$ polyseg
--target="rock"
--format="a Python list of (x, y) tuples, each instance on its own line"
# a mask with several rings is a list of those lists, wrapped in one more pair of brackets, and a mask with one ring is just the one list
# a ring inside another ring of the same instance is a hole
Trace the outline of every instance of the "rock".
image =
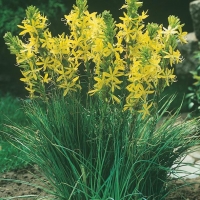
[(196, 57), (195, 59), (195, 52), (200, 49), (199, 48), (198, 40), (196, 37), (194, 32), (190, 33), (186, 36), (188, 44), (183, 44), (179, 43), (178, 46), (178, 48), (183, 58), (183, 60), (182, 62), (175, 65), (175, 69), (177, 77), (178, 76), (185, 76), (189, 74), (190, 72), (191, 71), (197, 69), (195, 68), (199, 65), (199, 61)]
[(193, 22), (193, 26), (195, 34), (198, 40), (200, 40), (200, 0), (194, 0), (196, 1), (192, 1), (190, 4), (189, 8), (191, 16)]

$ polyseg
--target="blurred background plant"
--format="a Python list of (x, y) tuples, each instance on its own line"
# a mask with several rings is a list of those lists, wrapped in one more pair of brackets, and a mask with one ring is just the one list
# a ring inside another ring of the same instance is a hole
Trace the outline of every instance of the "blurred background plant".
[(16, 143), (11, 144), (10, 136), (9, 138), (6, 134), (2, 134), (8, 131), (8, 128), (4, 125), (7, 124), (16, 124), (24, 126), (28, 125), (28, 122), (25, 115), (22, 107), (22, 103), (20, 99), (17, 99), (13, 96), (8, 94), (0, 97), (0, 114), (1, 112), (0, 119), (0, 169), (0, 173), (14, 169), (18, 168), (22, 168), (26, 166), (31, 163), (27, 156), (23, 151), (23, 147), (22, 150), (16, 148), (16, 147), (18, 143), (14, 142)]
[[(199, 115), (200, 113), (200, 66), (198, 66), (195, 71), (191, 71), (191, 73), (193, 77), (194, 82), (192, 86), (188, 87), (189, 92), (188, 93), (186, 96), (186, 97), (188, 101), (188, 108), (192, 111), (193, 111), (194, 116), (195, 115)], [(196, 56), (196, 57), (200, 59), (200, 53), (198, 52)]]
[(156, 126), (171, 104), (173, 97), (159, 106), (162, 90), (174, 82), (176, 77), (173, 73), (173, 63), (181, 62), (180, 53), (176, 48), (178, 40), (184, 43), (186, 32), (181, 31), (183, 26), (178, 18), (174, 16), (168, 16), (168, 27), (152, 23), (145, 26), (143, 21), (147, 16), (146, 12), (138, 13), (138, 9), (143, 4), (135, 0), (126, 1), (122, 8), (126, 10), (120, 18), (122, 23), (116, 23), (108, 11), (100, 15), (88, 12), (86, 1), (78, 0), (69, 14), (64, 16), (66, 24), (69, 28), (70, 35), (63, 33), (54, 37), (48, 29), (47, 18), (34, 6), (27, 7), (26, 17), (18, 27), (22, 29), (19, 34), (22, 39), (8, 32), (4, 37), (11, 53), (16, 55), (16, 61), (21, 70), (23, 77), (21, 81), (25, 82), (31, 101), (26, 103), (24, 109), (30, 124), (26, 126), (16, 124), (6, 126), (12, 131), (6, 130), (14, 142), (18, 142), (31, 160), (38, 165), (51, 184), (52, 191), (58, 199), (139, 199), (153, 199), (160, 200), (165, 198), (169, 192), (167, 186), (169, 175), (176, 172), (176, 168), (170, 168), (176, 163), (181, 164), (181, 157), (193, 146), (200, 143), (196, 137), (198, 120), (194, 119), (177, 124), (172, 123), (178, 118), (179, 109), (158, 127)]
[[(40, 2), (42, 1), (36, 0), (33, 2), (32, 0), (22, 1), (12, 1), (0, 0), (0, 4), (1, 8), (0, 13), (1, 17), (0, 22), (0, 35), (2, 35), (6, 32), (9, 31), (16, 34), (18, 30), (16, 24), (18, 24), (22, 21), (25, 11), (26, 7), (30, 5), (34, 5), (40, 8), (41, 12), (43, 12), (47, 15), (51, 22), (52, 24), (56, 18), (60, 16), (60, 19), (67, 11), (67, 9), (64, 3), (64, 1), (60, 0), (48, 0), (43, 3)], [(51, 31), (55, 31), (57, 27), (59, 24), (58, 20), (57, 23), (53, 24), (54, 29)]]

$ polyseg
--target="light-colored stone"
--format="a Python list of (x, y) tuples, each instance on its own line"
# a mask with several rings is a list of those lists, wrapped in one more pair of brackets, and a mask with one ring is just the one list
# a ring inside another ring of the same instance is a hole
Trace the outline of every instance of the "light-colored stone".
[(190, 71), (197, 69), (195, 68), (199, 65), (199, 61), (196, 57), (195, 59), (195, 53), (198, 49), (199, 51), (199, 46), (198, 41), (196, 37), (194, 32), (190, 33), (186, 36), (186, 38), (188, 43), (187, 44), (183, 44), (179, 43), (178, 46), (178, 48), (182, 56), (183, 60), (182, 62), (175, 65), (175, 69), (176, 73), (177, 76), (186, 75), (187, 75), (191, 72)]
[(196, 151), (198, 152), (194, 152), (189, 155), (194, 158), (196, 160), (200, 160), (200, 151)]
[(194, 164), (195, 160), (195, 158), (191, 157), (193, 156), (188, 155), (183, 159), (182, 163), (187, 163)]
[(171, 177), (174, 178), (180, 177), (182, 178), (189, 179), (196, 178), (200, 176), (200, 151), (197, 151), (190, 153), (187, 155), (185, 157), (182, 161), (177, 168), (177, 164), (173, 165), (172, 168), (172, 169), (176, 169), (175, 170), (174, 174), (171, 174)]
[(192, 1), (189, 6), (190, 14), (193, 22), (193, 26), (195, 34), (198, 40), (200, 40), (200, 0), (194, 0), (196, 1)]

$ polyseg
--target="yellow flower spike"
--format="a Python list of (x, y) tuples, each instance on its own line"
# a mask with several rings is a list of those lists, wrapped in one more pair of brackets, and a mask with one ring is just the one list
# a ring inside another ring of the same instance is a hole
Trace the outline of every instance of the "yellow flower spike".
[(180, 26), (180, 19), (174, 16), (175, 15), (170, 15), (168, 18), (169, 27), (170, 26), (173, 28), (178, 28), (176, 27)]
[[(156, 89), (159, 88), (163, 89), (175, 81), (175, 75), (173, 75), (173, 68), (169, 70), (167, 64), (172, 65), (181, 61), (179, 51), (175, 49), (179, 40), (184, 43), (186, 42), (185, 37), (186, 33), (182, 31), (182, 26), (178, 18), (172, 16), (168, 17), (169, 25), (166, 29), (162, 25), (152, 24), (146, 25), (142, 22), (148, 15), (144, 11), (139, 15), (137, 11), (142, 3), (135, 0), (125, 0), (126, 4), (121, 7), (126, 9), (122, 17), (120, 17), (121, 23), (117, 24), (112, 20), (109, 14), (105, 12), (101, 15), (97, 15), (97, 13), (89, 13), (87, 9), (86, 1), (78, 0), (77, 6), (74, 6), (70, 14), (64, 16), (65, 22), (69, 29), (69, 36), (63, 33), (55, 37), (51, 33), (47, 28), (47, 18), (41, 15), (39, 11), (33, 7), (28, 8), (27, 16), (18, 27), (21, 29), (20, 35), (28, 34), (28, 42), (8, 34), (4, 37), (10, 49), (11, 53), (15, 54), (17, 62), (22, 69), (23, 78), (20, 79), (26, 84), (26, 87), (32, 97), (36, 94), (41, 97), (45, 97), (45, 87), (52, 79), (52, 86), (62, 91), (64, 96), (81, 88), (82, 80), (79, 82), (79, 75), (84, 69), (84, 74), (89, 76), (83, 80), (88, 80), (88, 94), (92, 95), (96, 94), (108, 103), (119, 103), (122, 95), (125, 101), (124, 110), (133, 110), (143, 114), (143, 118), (150, 114), (151, 107), (154, 103), (148, 104), (149, 96), (158, 94)], [(43, 88), (39, 91), (38, 92), (38, 88)]]

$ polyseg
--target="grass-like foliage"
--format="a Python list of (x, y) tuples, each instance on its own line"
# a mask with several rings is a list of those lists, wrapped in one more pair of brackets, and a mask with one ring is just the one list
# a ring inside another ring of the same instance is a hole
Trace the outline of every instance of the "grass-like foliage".
[(33, 161), (38, 164), (40, 168), (50, 182), (58, 199), (71, 199), (75, 200), (98, 199), (104, 200), (108, 199), (121, 200), (144, 199), (164, 199), (168, 193), (166, 185), (169, 174), (176, 170), (171, 168), (179, 157), (198, 141), (195, 138), (197, 124), (196, 120), (189, 121), (175, 125), (174, 122), (178, 117), (177, 113), (172, 116), (160, 126), (156, 128), (157, 123), (166, 110), (170, 103), (170, 100), (159, 112), (160, 117), (152, 116), (144, 121), (141, 115), (134, 116), (129, 112), (122, 112), (124, 106), (118, 107), (104, 103), (98, 100), (91, 100), (86, 107), (74, 97), (68, 98), (61, 95), (56, 95), (43, 107), (36, 101), (31, 102), (26, 108), (26, 113), (32, 125), (31, 127), (9, 127), (16, 132), (18, 142), (24, 145), (24, 150)]

